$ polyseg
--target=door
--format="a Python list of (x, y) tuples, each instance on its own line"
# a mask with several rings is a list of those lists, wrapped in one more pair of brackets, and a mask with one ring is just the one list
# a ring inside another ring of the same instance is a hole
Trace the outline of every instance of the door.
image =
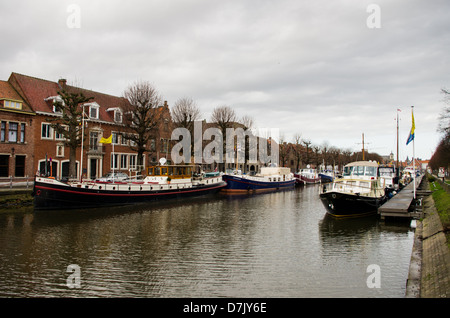
[(98, 165), (98, 159), (94, 158), (91, 158), (90, 161), (90, 176), (89, 176), (91, 180), (95, 180), (98, 176), (97, 177)]

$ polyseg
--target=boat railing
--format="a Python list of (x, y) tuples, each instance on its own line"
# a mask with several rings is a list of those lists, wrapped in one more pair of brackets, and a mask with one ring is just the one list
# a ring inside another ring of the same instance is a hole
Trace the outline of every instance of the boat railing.
[[(99, 183), (90, 182), (86, 183), (79, 183), (72, 186), (74, 186), (88, 189), (97, 190), (123, 191), (158, 191), (162, 190), (183, 189), (195, 187), (195, 183), (188, 182), (184, 183), (169, 183), (165, 184), (147, 183)], [(214, 183), (221, 181), (221, 177), (212, 177), (204, 180), (204, 182), (198, 182), (198, 184), (206, 184), (206, 185)]]
[(330, 184), (325, 184), (321, 189), (321, 193), (324, 193), (328, 191), (337, 190), (350, 193), (363, 193), (367, 194), (368, 193), (384, 190), (385, 186), (380, 184), (380, 183), (377, 179), (373, 180), (359, 179), (339, 179)]

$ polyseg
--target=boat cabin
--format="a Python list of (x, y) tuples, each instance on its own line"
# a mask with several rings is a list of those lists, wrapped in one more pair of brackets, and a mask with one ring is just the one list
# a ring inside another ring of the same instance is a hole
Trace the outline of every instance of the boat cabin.
[(186, 165), (169, 165), (165, 166), (151, 166), (147, 168), (147, 176), (156, 177), (170, 177), (170, 179), (182, 179), (191, 178), (192, 176), (194, 166)]
[(366, 161), (359, 161), (357, 162), (353, 162), (349, 164), (344, 167), (343, 176), (343, 177), (372, 179), (372, 180), (377, 178), (378, 174), (378, 165), (376, 162)]
[(380, 186), (378, 167), (378, 163), (369, 161), (356, 161), (358, 162), (353, 162), (345, 166), (342, 178), (336, 179), (332, 186), (329, 190), (331, 191), (335, 190), (340, 192), (351, 193), (368, 196), (380, 196), (384, 195), (384, 187)]

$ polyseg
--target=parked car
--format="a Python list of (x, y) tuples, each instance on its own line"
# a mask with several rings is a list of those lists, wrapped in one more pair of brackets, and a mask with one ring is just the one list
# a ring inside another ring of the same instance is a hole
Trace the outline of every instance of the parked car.
[(126, 173), (120, 172), (109, 172), (109, 173), (101, 177), (96, 179), (95, 182), (121, 182), (126, 181), (129, 177)]

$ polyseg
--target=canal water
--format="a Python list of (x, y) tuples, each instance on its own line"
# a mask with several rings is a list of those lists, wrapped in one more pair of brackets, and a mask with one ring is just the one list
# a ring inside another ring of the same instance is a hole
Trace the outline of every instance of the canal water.
[(229, 196), (221, 195), (126, 208), (56, 211), (17, 211), (0, 213), (0, 297), (256, 297), (292, 298), (299, 297), (404, 297), (414, 234), (408, 223), (386, 223), (375, 217), (338, 220), (328, 216), (319, 198), (319, 186), (308, 186), (288, 191), (245, 196)]

